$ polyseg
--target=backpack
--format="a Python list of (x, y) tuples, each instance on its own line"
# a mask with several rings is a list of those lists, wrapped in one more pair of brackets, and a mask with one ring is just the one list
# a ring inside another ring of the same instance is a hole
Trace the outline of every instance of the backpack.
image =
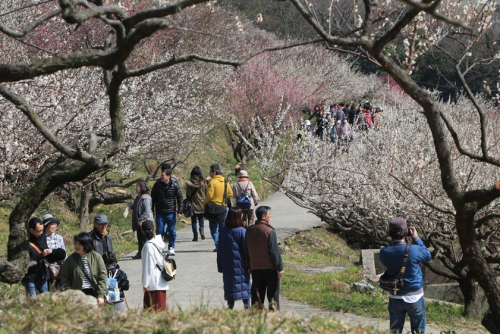
[(248, 181), (248, 183), (243, 193), (238, 197), (236, 201), (236, 205), (238, 208), (245, 209), (250, 209), (252, 204), (251, 201), (251, 200), (247, 193), (247, 190), (250, 184), (250, 181)]
[(161, 268), (157, 263), (156, 266), (161, 273), (162, 278), (167, 282), (172, 280), (175, 279), (176, 272), (176, 268), (177, 268), (175, 260), (170, 258), (169, 259), (169, 255), (163, 256), (163, 254), (160, 250), (155, 244), (151, 243), (158, 250), (162, 256), (163, 260), (163, 268)]
[(117, 279), (115, 278), (117, 274), (118, 270), (117, 268), (113, 276), (112, 272), (108, 272), (107, 285), (105, 298), (108, 303), (119, 302), (120, 300), (120, 292)]

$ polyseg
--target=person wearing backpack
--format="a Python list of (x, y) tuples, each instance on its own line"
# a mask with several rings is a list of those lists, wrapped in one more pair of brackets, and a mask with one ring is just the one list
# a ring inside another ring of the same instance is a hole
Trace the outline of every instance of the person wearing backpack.
[(128, 278), (126, 274), (123, 270), (119, 269), (115, 255), (113, 252), (107, 252), (102, 255), (104, 262), (106, 266), (108, 276), (107, 283), (106, 298), (107, 303), (112, 304), (114, 309), (118, 311), (122, 311), (126, 310), (126, 307), (124, 299), (125, 297), (123, 291), (129, 290), (130, 284)]
[(162, 251), (164, 250), (165, 244), (162, 239), (161, 234), (155, 235), (154, 231), (155, 229), (154, 224), (152, 220), (147, 220), (142, 223), (141, 228), (147, 240), (142, 250), (141, 256), (142, 266), (142, 284), (144, 293), (143, 302), (144, 309), (152, 309), (156, 311), (162, 311), (166, 310), (167, 295), (167, 291), (169, 288), (167, 281), (161, 277), (161, 271), (157, 265), (163, 267), (163, 262), (164, 260)]
[(233, 195), (235, 202), (236, 206), (243, 210), (243, 220), (245, 227), (247, 227), (254, 224), (254, 210), (256, 205), (258, 205), (259, 197), (251, 181), (249, 181), (249, 175), (247, 171), (241, 170), (238, 176), (238, 181), (232, 185)]
[(194, 214), (191, 216), (191, 220), (193, 235), (192, 241), (198, 241), (197, 220), (199, 223), (199, 230), (201, 239), (205, 241), (204, 226), (204, 221), (203, 212), (204, 214), (203, 202), (205, 198), (205, 194), (207, 185), (207, 181), (203, 175), (201, 168), (196, 165), (192, 170), (190, 174), (190, 179), (186, 183), (186, 196), (191, 202), (193, 209)]

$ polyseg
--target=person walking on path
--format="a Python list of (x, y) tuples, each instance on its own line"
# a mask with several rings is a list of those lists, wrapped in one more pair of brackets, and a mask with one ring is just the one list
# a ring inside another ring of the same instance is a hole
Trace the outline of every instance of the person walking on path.
[[(225, 206), (226, 210), (223, 219), (214, 221), (209, 220), (209, 225), (211, 234), (214, 241), (215, 247), (214, 252), (218, 251), (217, 250), (219, 235), (219, 231), (223, 226), (228, 210), (227, 203), (227, 199), (233, 198), (233, 192), (231, 188), (227, 183), (222, 175), (221, 167), (217, 164), (210, 165), (210, 172), (209, 172), (211, 179), (208, 184), (205, 198), (202, 205), (204, 209), (209, 202), (212, 202), (218, 205)], [(226, 194), (226, 197), (223, 195)]]
[[(254, 224), (254, 210), (256, 205), (258, 205), (259, 197), (251, 181), (249, 181), (249, 176), (247, 171), (241, 170), (238, 176), (238, 181), (232, 185), (233, 195), (235, 199), (236, 205), (243, 210), (243, 220), (245, 227), (247, 227)], [(242, 195), (246, 196), (249, 202), (244, 202), (249, 204), (240, 205), (238, 201)]]
[(247, 264), (252, 277), (251, 295), (252, 305), (257, 304), (259, 308), (263, 309), (264, 298), (267, 289), (267, 297), (269, 305), (269, 310), (279, 310), (279, 298), (280, 278), (284, 275), (283, 264), (279, 250), (276, 233), (274, 229), (270, 224), (271, 216), (271, 208), (268, 206), (260, 206), (256, 211), (257, 220), (255, 225), (249, 227), (246, 232), (246, 245), (248, 256)]
[(204, 214), (203, 202), (205, 198), (205, 194), (207, 186), (207, 182), (204, 176), (200, 167), (196, 166), (192, 169), (190, 175), (190, 179), (186, 183), (186, 197), (190, 199), (193, 209), (194, 214), (191, 217), (191, 224), (193, 233), (193, 237), (192, 241), (198, 241), (197, 221), (199, 223), (199, 231), (201, 239), (205, 241), (204, 226), (204, 221), (203, 212)]
[(242, 209), (238, 208), (230, 208), (226, 220), (225, 225), (221, 230), (219, 236), (219, 242), (217, 250), (217, 262), (218, 272), (223, 273), (224, 291), (224, 299), (227, 301), (229, 309), (233, 309), (236, 300), (243, 300), (244, 308), (249, 308), (251, 294), (250, 275), (248, 271), (245, 238), (246, 230), (242, 219), (243, 213)]
[(166, 310), (168, 283), (161, 276), (161, 269), (163, 266), (163, 255), (162, 251), (165, 245), (160, 234), (155, 236), (154, 229), (154, 224), (152, 220), (146, 220), (141, 226), (142, 230), (146, 237), (147, 241), (144, 246), (142, 252), (142, 284), (144, 293), (143, 304), (144, 309), (153, 309), (156, 311), (162, 311)]
[(136, 193), (137, 195), (131, 207), (130, 207), (133, 213), (132, 216), (132, 230), (137, 233), (138, 247), (138, 251), (135, 256), (131, 257), (134, 259), (140, 259), (143, 246), (146, 241), (146, 239), (140, 227), (143, 221), (148, 220), (153, 220), (152, 206), (152, 202), (146, 182), (142, 181), (138, 181), (136, 185)]
[(27, 296), (34, 296), (40, 293), (48, 292), (49, 288), (48, 285), (49, 273), (46, 264), (46, 257), (53, 252), (47, 245), (46, 237), (42, 222), (39, 217), (33, 217), (28, 221), (29, 241), (29, 253), (30, 261), (37, 263), (29, 267), (27, 272), (22, 280), (22, 282), (26, 290)]
[(156, 234), (162, 236), (164, 241), (166, 238), (168, 233), (168, 254), (172, 256), (175, 255), (176, 227), (176, 218), (181, 217), (183, 205), (183, 196), (180, 188), (177, 182), (173, 182), (171, 178), (172, 172), (170, 169), (164, 169), (161, 174), (161, 178), (157, 180), (152, 189), (151, 195), (152, 199), (152, 210), (154, 214), (156, 211)]
[(61, 269), (60, 276), (63, 285), (63, 289), (69, 289), (80, 290), (87, 295), (91, 295), (97, 298), (98, 304), (104, 304), (107, 285), (107, 273), (103, 258), (100, 254), (93, 250), (93, 241), (89, 233), (82, 232), (74, 236), (74, 240), (75, 252), (67, 258)]
[(389, 234), (392, 238), (392, 242), (389, 246), (385, 247), (380, 250), (380, 261), (386, 268), (387, 274), (393, 277), (398, 277), (403, 264), (403, 254), (405, 253), (406, 245), (405, 238), (409, 232), (414, 242), (409, 248), (405, 271), (403, 280), (404, 284), (400, 288), (398, 295), (390, 295), (388, 308), (390, 317), (390, 323), (391, 333), (402, 333), (404, 325), (406, 314), (409, 315), (412, 333), (424, 333), (426, 324), (426, 314), (423, 287), (423, 277), (419, 262), (427, 262), (431, 260), (431, 255), (428, 250), (419, 237), (415, 228), (408, 229), (406, 220), (402, 218), (394, 218), (389, 221)]
[(107, 215), (100, 214), (95, 216), (94, 221), (94, 227), (93, 231), (89, 232), (89, 235), (92, 241), (93, 245), (93, 250), (102, 255), (106, 252), (114, 252), (111, 236), (109, 235), (109, 231), (107, 231), (108, 223)]

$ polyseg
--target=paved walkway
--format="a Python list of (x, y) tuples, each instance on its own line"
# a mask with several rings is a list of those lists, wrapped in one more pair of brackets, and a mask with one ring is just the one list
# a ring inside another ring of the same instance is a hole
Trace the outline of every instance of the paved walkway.
[[(176, 250), (175, 258), (178, 268), (176, 279), (169, 284), (170, 288), (167, 294), (167, 303), (170, 308), (186, 310), (192, 307), (203, 305), (212, 308), (223, 308), (227, 306), (223, 296), (223, 289), (222, 274), (217, 272), (216, 255), (213, 251), (214, 245), (209, 233), (208, 223), (206, 223), (206, 240), (196, 242), (192, 242), (192, 231), (190, 226), (177, 231)], [(295, 204), (281, 192), (277, 192), (261, 203), (272, 208), (272, 215), (271, 224), (275, 228), (279, 243), (298, 232), (322, 225), (320, 219)], [(368, 325), (381, 330), (388, 330), (389, 324), (388, 319), (380, 319), (361, 317), (354, 315), (328, 311), (280, 297), (281, 311), (295, 313), (305, 317), (318, 314), (325, 315), (346, 321), (351, 324), (359, 324)], [(143, 293), (141, 286), (141, 260), (130, 260), (135, 252), (120, 260), (120, 266), (127, 273), (131, 287), (126, 294), (130, 307), (134, 309), (141, 309)], [(237, 302), (234, 309), (242, 309), (242, 302)], [(439, 331), (428, 328), (427, 333), (439, 333)], [(285, 262), (285, 277), (287, 272)]]

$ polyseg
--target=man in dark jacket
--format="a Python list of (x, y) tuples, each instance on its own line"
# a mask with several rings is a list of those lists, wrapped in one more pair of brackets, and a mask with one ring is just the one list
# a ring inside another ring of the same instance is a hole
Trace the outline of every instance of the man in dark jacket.
[(112, 242), (111, 236), (107, 230), (108, 224), (107, 216), (103, 214), (95, 215), (94, 222), (94, 229), (88, 234), (92, 239), (94, 250), (101, 255), (107, 252), (114, 252)]
[(249, 272), (252, 276), (251, 297), (252, 305), (258, 304), (259, 308), (263, 308), (264, 298), (267, 289), (267, 297), (270, 310), (279, 310), (279, 295), (280, 279), (284, 273), (282, 261), (278, 246), (276, 234), (273, 227), (270, 225), (271, 213), (271, 208), (267, 206), (260, 206), (256, 211), (257, 220), (254, 225), (248, 227), (246, 234), (246, 245), (248, 257), (247, 259)]
[(164, 240), (168, 233), (168, 255), (175, 255), (176, 225), (176, 218), (181, 217), (183, 206), (183, 196), (180, 188), (177, 182), (172, 182), (172, 172), (169, 168), (162, 171), (160, 179), (157, 180), (154, 185), (151, 192), (152, 204), (152, 209), (153, 213), (156, 213), (156, 234), (161, 234)]
[(48, 285), (49, 273), (47, 267), (46, 257), (53, 252), (47, 245), (46, 238), (42, 222), (38, 217), (33, 217), (28, 221), (29, 235), (29, 251), (30, 261), (36, 262), (36, 264), (29, 267), (27, 272), (22, 281), (28, 295), (30, 296), (34, 296), (39, 293), (48, 292)]
[(406, 220), (402, 218), (394, 218), (389, 221), (389, 233), (392, 239), (392, 243), (388, 246), (381, 249), (380, 254), (380, 262), (387, 267), (387, 274), (394, 277), (398, 277), (403, 264), (403, 254), (405, 253), (406, 245), (405, 238), (409, 232), (414, 242), (409, 248), (403, 281), (404, 283), (400, 288), (397, 295), (390, 295), (389, 302), (390, 324), (392, 333), (402, 333), (404, 325), (406, 314), (409, 314), (412, 333), (425, 333), (426, 316), (425, 305), (423, 294), (423, 279), (420, 267), (418, 262), (427, 262), (431, 260), (431, 255), (419, 237), (415, 228), (408, 229)]

